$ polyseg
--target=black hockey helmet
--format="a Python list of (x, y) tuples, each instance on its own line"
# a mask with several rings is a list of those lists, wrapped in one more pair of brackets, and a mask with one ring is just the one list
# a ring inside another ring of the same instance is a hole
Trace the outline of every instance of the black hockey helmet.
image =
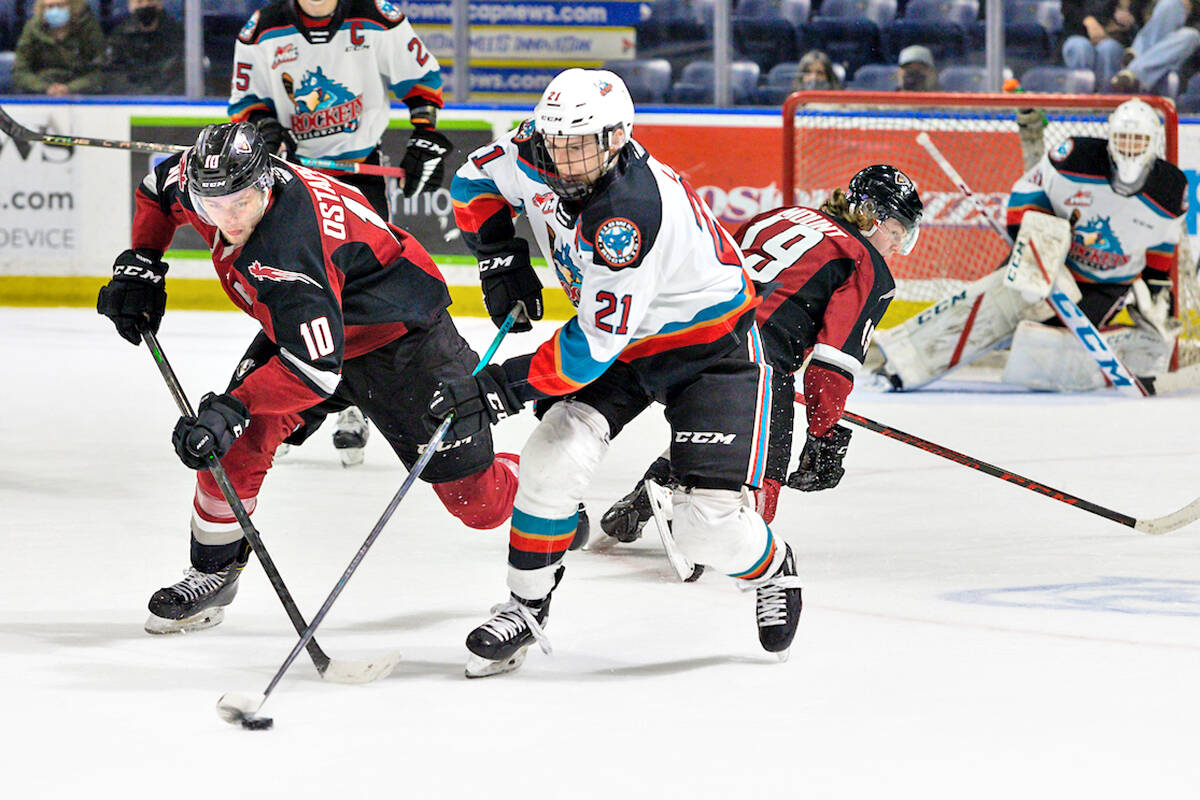
[(847, 193), (853, 207), (872, 212), (879, 223), (887, 219), (894, 219), (903, 225), (906, 235), (899, 252), (906, 255), (910, 253), (916, 242), (923, 213), (923, 204), (911, 179), (896, 167), (884, 164), (876, 164), (864, 168), (854, 175), (849, 184)]
[(186, 176), (187, 189), (193, 195), (199, 197), (220, 197), (235, 193), (252, 185), (265, 192), (271, 188), (273, 181), (269, 152), (256, 127), (249, 122), (211, 124), (202, 129), (194, 145), (187, 153)]

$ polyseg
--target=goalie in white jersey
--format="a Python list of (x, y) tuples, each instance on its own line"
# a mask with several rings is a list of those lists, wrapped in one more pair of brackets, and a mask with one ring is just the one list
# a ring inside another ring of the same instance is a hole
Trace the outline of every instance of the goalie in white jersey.
[(761, 302), (743, 266), (741, 253), (689, 185), (632, 139), (634, 106), (621, 79), (609, 71), (569, 69), (550, 82), (531, 120), (470, 156), (451, 186), (458, 225), (479, 260), (485, 303), (496, 321), (521, 301), (533, 320), (542, 317), (541, 285), (530, 264), (528, 243), (516, 237), (512, 217), (524, 211), (540, 248), (579, 311), (534, 353), (483, 368), (474, 378), (443, 383), (429, 405), (435, 418), (455, 413), (453, 437), (467, 436), (537, 400), (541, 421), (524, 447), (508, 557), (510, 599), (468, 636), (468, 677), (488, 675), (516, 668), (535, 639), (549, 652), (544, 633), (551, 594), (563, 576), (562, 560), (576, 528), (576, 511), (612, 437), (652, 402), (663, 402), (672, 432), (671, 458), (685, 488), (674, 494), (674, 534), (685, 555), (757, 589), (758, 635), (765, 650), (785, 654), (797, 627), (802, 602), (792, 554), (746, 501), (745, 487), (758, 487), (764, 471), (769, 422), (770, 368), (764, 363), (753, 310)]
[[(1071, 137), (1056, 146), (1014, 184), (1007, 209), (1008, 230), (1017, 243), (1011, 265), (973, 284), (960, 296), (938, 306), (944, 313), (917, 315), (898, 327), (877, 333), (875, 341), (886, 358), (883, 369), (895, 389), (916, 389), (1012, 338), (1004, 380), (1038, 389), (1077, 390), (1103, 387), (1103, 377), (1077, 341), (1053, 319), (1050, 326), (1038, 324), (1054, 316), (1044, 299), (1053, 280), (1070, 296), (1093, 325), (1105, 326), (1133, 295), (1129, 311), (1137, 324), (1104, 334), (1109, 346), (1136, 375), (1152, 376), (1166, 371), (1179, 327), (1173, 315), (1171, 274), (1186, 208), (1186, 178), (1178, 167), (1158, 157), (1165, 133), (1156, 112), (1142, 100), (1130, 100), (1117, 107), (1109, 118), (1109, 138)], [(1042, 267), (1050, 280), (1035, 278)], [(1039, 259), (1022, 258), (1036, 250)]]

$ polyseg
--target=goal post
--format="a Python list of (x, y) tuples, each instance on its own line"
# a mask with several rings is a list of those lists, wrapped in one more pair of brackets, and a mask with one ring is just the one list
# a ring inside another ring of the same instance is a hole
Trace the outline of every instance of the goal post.
[[(1070, 136), (1106, 136), (1107, 116), (1130, 96), (1015, 93), (990, 94), (840, 91), (793, 92), (783, 104), (782, 197), (796, 204), (817, 207), (838, 187), (845, 188), (856, 170), (873, 163), (890, 163), (908, 174), (917, 184), (925, 209), (920, 238), (912, 255), (890, 260), (898, 294), (882, 326), (894, 325), (988, 274), (1005, 260), (1009, 248), (980, 211), (980, 204), (965, 196), (920, 144), (917, 136), (926, 133), (962, 176), (993, 220), (1003, 226), (1010, 187), (1024, 172), (1029, 143), (1022, 144), (1016, 113), (1022, 109), (1037, 108), (1045, 117), (1041, 143), (1043, 153)], [(1196, 265), (1184, 228), (1174, 276), (1178, 311), (1184, 330), (1176, 360), (1179, 366), (1200, 362), (1200, 289), (1196, 285)], [(1161, 97), (1141, 97), (1163, 117), (1165, 133), (1160, 158), (1178, 163), (1178, 117), (1173, 103)]]

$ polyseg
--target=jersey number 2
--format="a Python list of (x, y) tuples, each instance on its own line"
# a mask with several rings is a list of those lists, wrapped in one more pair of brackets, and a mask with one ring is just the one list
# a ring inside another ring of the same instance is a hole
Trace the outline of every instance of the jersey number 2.
[[(607, 333), (615, 333), (619, 335), (624, 335), (628, 332), (627, 325), (632, 300), (630, 295), (623, 295), (619, 300), (613, 293), (606, 291), (599, 291), (596, 296), (597, 301), (605, 304), (603, 308), (597, 311), (595, 315), (595, 323), (597, 328)], [(622, 308), (620, 324), (614, 330), (613, 326), (604, 320), (614, 314), (619, 304)]]

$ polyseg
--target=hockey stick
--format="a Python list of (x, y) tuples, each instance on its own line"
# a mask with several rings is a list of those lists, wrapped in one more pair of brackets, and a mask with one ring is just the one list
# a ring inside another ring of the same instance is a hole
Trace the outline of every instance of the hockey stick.
[[(297, 633), (303, 632), (307, 625), (244, 507), (219, 459), (214, 456), (210, 458), (209, 469), (270, 581)], [(394, 654), (377, 661), (351, 661), (330, 659), (315, 640), (309, 640), (307, 650), (312, 661), (322, 678), (339, 683), (366, 683), (385, 676), (393, 669), (400, 656)], [(174, 371), (162, 350), (154, 333), (147, 330), (141, 333), (154, 359), (181, 414), (195, 418), (195, 413)]]
[[(39, 133), (21, 125), (0, 106), (0, 130), (15, 140), (40, 142), (48, 145), (64, 147), (81, 146), (124, 150), (131, 153), (156, 153), (171, 154), (187, 150), (188, 146), (171, 144), (128, 141)], [(404, 178), (405, 172), (402, 168), (347, 161), (297, 156), (298, 163), (306, 167), (341, 171), (353, 173)]]
[[(1149, 393), (1141, 383), (1120, 361), (1107, 344), (1095, 326), (1069, 297), (1052, 283), (1048, 300), (1065, 327), (1076, 337), (1096, 363), (1107, 381), (1120, 392), (1134, 396), (1148, 397)], [(936, 146), (927, 132), (923, 131), (916, 136), (917, 142), (931, 157), (943, 172), (974, 205), (990, 226), (1011, 248), (1014, 243), (1007, 230), (991, 215), (955, 168)], [(1033, 254), (1045, 275), (1046, 271), (1035, 249)]]
[[(1200, 497), (1176, 511), (1153, 519), (1139, 519), (1083, 499), (935, 443), (845, 410), (842, 418), (854, 424), (967, 467), (984, 473), (1066, 504), (1097, 515), (1147, 534), (1156, 535), (1168, 533), (1187, 525), (1200, 518)], [(804, 404), (803, 394), (796, 393), (797, 402)]]
[[(315, 632), (404, 497), (423, 471), (446, 435), (454, 419), (453, 412), (442, 421), (405, 479), (307, 628), (300, 633), (300, 638), (258, 699), (238, 693), (225, 693), (217, 702), (217, 713), (224, 721), (250, 729), (266, 729), (273, 725), (272, 717), (257, 717), (259, 711), (301, 650), (311, 641)], [(525, 312), (524, 304), (519, 300), (506, 317), (490, 346), (471, 374), (476, 374), (489, 363), (502, 341), (515, 323)]]

